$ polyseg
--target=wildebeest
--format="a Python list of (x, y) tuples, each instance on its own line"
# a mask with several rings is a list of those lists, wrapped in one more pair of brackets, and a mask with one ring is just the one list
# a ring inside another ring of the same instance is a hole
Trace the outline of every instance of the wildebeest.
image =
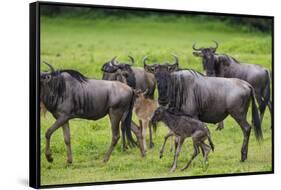
[(261, 123), (262, 122), (264, 113), (267, 105), (271, 114), (270, 90), (270, 74), (268, 70), (256, 64), (250, 64), (242, 63), (238, 61), (234, 58), (225, 54), (217, 54), (216, 51), (218, 47), (218, 42), (214, 41), (216, 45), (215, 47), (201, 48), (196, 48), (194, 43), (193, 46), (194, 52), (192, 53), (196, 56), (202, 57), (203, 68), (206, 72), (207, 76), (212, 76), (230, 78), (238, 78), (246, 81), (251, 84), (254, 88), (257, 101), (259, 105)]
[[(152, 137), (152, 127), (151, 118), (154, 112), (157, 108), (158, 106), (158, 102), (149, 98), (146, 97), (146, 95), (147, 91), (143, 92), (140, 90), (135, 90), (136, 99), (135, 102), (134, 106), (134, 110), (139, 120), (140, 125), (142, 133), (143, 141), (143, 146), (145, 151), (147, 150), (146, 145), (146, 134), (147, 128), (149, 128), (150, 140), (150, 148), (154, 147), (153, 146)], [(156, 122), (154, 125), (154, 129), (156, 130)]]
[[(103, 75), (102, 79), (105, 80), (116, 80), (125, 83), (134, 89), (139, 90), (143, 91), (142, 92), (146, 91), (146, 93), (145, 97), (147, 97), (153, 100), (154, 93), (156, 86), (156, 81), (154, 75), (145, 71), (143, 68), (136, 67), (132, 67), (133, 63), (135, 62), (133, 57), (131, 56), (127, 56), (129, 57), (131, 62), (129, 63), (118, 63), (118, 62), (115, 57), (111, 60), (105, 63), (102, 67)], [(150, 123), (149, 122), (150, 140), (150, 148), (154, 147), (153, 146), (151, 128), (152, 127)], [(140, 121), (140, 126), (142, 126), (142, 124)], [(145, 130), (143, 130), (143, 133), (145, 133)], [(145, 136), (143, 138), (145, 141)], [(153, 126), (154, 128), (157, 126)]]
[(167, 106), (171, 109), (173, 109), (177, 112), (182, 112), (194, 118), (207, 123), (217, 123), (225, 119), (230, 114), (240, 126), (243, 132), (244, 137), (241, 152), (241, 161), (245, 161), (247, 158), (249, 137), (251, 130), (251, 125), (247, 122), (246, 118), (250, 102), (252, 99), (252, 121), (254, 128), (256, 138), (260, 141), (262, 138), (262, 131), (260, 123), (259, 113), (255, 101), (255, 93), (253, 87), (248, 82), (238, 79), (231, 79), (216, 77), (208, 77), (192, 70), (184, 70), (176, 71), (178, 67), (178, 60), (176, 59), (175, 63), (162, 65), (156, 63), (152, 65), (147, 65), (146, 62), (147, 58), (143, 61), (145, 70), (154, 74), (156, 78), (158, 91), (159, 94), (158, 103), (163, 106)]
[(153, 99), (154, 93), (156, 86), (156, 82), (155, 78), (152, 73), (147, 73), (143, 68), (139, 67), (132, 67), (133, 63), (135, 62), (133, 57), (129, 56), (131, 63), (118, 63), (115, 56), (112, 60), (111, 60), (105, 63), (102, 67), (103, 75), (102, 79), (105, 80), (117, 80), (122, 82), (126, 80), (128, 85), (135, 89), (144, 91), (148, 90), (147, 95), (147, 97)]
[[(176, 149), (173, 163), (172, 167), (170, 171), (174, 172), (177, 166), (177, 161), (182, 145), (184, 141), (187, 137), (192, 137), (194, 151), (192, 157), (182, 169), (183, 170), (189, 167), (192, 161), (200, 152), (199, 148), (201, 148), (202, 153), (204, 158), (204, 163), (207, 163), (208, 155), (211, 149), (214, 151), (214, 147), (213, 143), (211, 139), (210, 132), (206, 125), (202, 122), (197, 119), (192, 118), (189, 116), (182, 113), (175, 113), (163, 107), (159, 107), (155, 112), (152, 118), (152, 124), (160, 121), (164, 122), (167, 127), (176, 135)], [(160, 159), (162, 156), (164, 147), (167, 139), (165, 138), (163, 145), (160, 152)], [(203, 142), (208, 139), (210, 146)]]
[[(77, 71), (73, 70), (55, 70), (50, 64), (46, 63), (50, 69), (50, 72), (40, 74), (40, 99), (47, 109), (53, 116), (56, 120), (54, 124), (45, 132), (46, 142), (45, 156), (49, 162), (53, 161), (50, 148), (50, 140), (52, 135), (59, 127), (63, 128), (64, 139), (67, 149), (67, 162), (72, 163), (72, 157), (70, 139), (69, 119), (78, 118), (93, 120), (97, 120), (107, 115), (108, 113), (111, 122), (112, 140), (109, 148), (104, 158), (104, 162), (108, 161), (111, 154), (120, 137), (119, 126), (120, 122), (126, 134), (128, 141), (133, 144), (135, 143), (131, 134), (131, 121), (134, 98), (134, 94), (132, 89), (126, 85), (117, 81), (109, 81), (90, 79), (87, 78)], [(142, 154), (144, 154), (142, 146), (140, 146)]]

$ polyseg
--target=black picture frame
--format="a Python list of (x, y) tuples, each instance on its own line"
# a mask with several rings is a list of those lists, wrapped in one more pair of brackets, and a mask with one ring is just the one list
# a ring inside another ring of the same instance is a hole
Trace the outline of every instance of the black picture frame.
[[(51, 2), (39, 2), (30, 3), (30, 19), (29, 17), (30, 24), (29, 28), (30, 34), (29, 38), (30, 40), (30, 64), (29, 68), (30, 74), (29, 82), (30, 86), (29, 107), (29, 148), (29, 185), (34, 188), (68, 187), (73, 186), (104, 185), (102, 184), (134, 183), (137, 182), (160, 181), (172, 180), (193, 179), (201, 178), (222, 177), (226, 177), (250, 175), (270, 174), (274, 174), (274, 17), (272, 16), (255, 15), (235, 14), (222, 13), (179, 10), (175, 10), (134, 7), (126, 7), (103, 5), (82, 4)], [(152, 11), (159, 12), (171, 13), (194, 14), (225, 16), (232, 16), (252, 18), (264, 18), (271, 19), (272, 23), (272, 108), (273, 114), (271, 123), (272, 125), (272, 171), (260, 172), (236, 173), (199, 176), (192, 176), (176, 177), (130, 180), (98, 182), (86, 183), (78, 183), (58, 185), (41, 185), (40, 180), (40, 114), (40, 61), (41, 63), (40, 54), (40, 5), (59, 6), (101, 8), (113, 9), (132, 10)]]

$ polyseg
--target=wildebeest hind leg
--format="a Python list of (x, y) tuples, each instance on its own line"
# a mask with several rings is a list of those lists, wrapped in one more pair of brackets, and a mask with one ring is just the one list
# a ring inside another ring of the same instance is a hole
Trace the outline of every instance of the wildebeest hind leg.
[(54, 124), (49, 128), (45, 134), (46, 142), (46, 144), (45, 155), (48, 162), (52, 162), (53, 160), (50, 148), (50, 140), (53, 133), (60, 127), (65, 124), (68, 120), (68, 118), (64, 116), (60, 116), (62, 117), (58, 117), (58, 118)]
[(67, 154), (67, 163), (72, 163), (72, 155), (71, 146), (70, 133), (69, 122), (66, 123), (62, 126), (64, 138), (65, 146), (66, 144)]
[(149, 134), (150, 146), (148, 147), (153, 148), (154, 146), (154, 145), (152, 137), (152, 124), (150, 120), (149, 122)]
[(122, 142), (122, 148), (124, 152), (127, 148), (128, 150), (128, 147), (126, 143), (126, 136), (125, 132), (126, 134), (125, 127), (122, 126), (121, 128)]
[(121, 114), (116, 111), (117, 112), (110, 111), (109, 115), (110, 117), (111, 126), (112, 134), (112, 138), (111, 143), (107, 152), (104, 157), (104, 160), (102, 161), (106, 162), (108, 161), (111, 154), (118, 141), (120, 137), (120, 135), (119, 126), (122, 114)]
[(243, 134), (243, 142), (241, 150), (241, 160), (242, 162), (246, 160), (247, 158), (248, 150), (249, 136), (250, 138), (251, 127), (247, 121), (246, 118), (246, 114), (236, 113), (238, 114), (234, 113), (236, 114), (231, 114), (231, 115), (236, 121), (240, 126), (242, 130)]

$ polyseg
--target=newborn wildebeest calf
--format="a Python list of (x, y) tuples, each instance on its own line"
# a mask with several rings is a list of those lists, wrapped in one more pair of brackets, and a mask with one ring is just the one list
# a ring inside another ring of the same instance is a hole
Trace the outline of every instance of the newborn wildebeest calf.
[[(176, 147), (173, 164), (170, 172), (174, 172), (177, 166), (177, 161), (182, 145), (186, 137), (192, 137), (193, 144), (194, 150), (192, 157), (182, 169), (183, 170), (189, 167), (192, 161), (200, 152), (199, 147), (201, 148), (204, 159), (204, 163), (207, 163), (208, 155), (211, 149), (214, 151), (214, 146), (210, 134), (209, 130), (206, 124), (196, 119), (194, 119), (182, 113), (174, 112), (170, 109), (166, 109), (163, 107), (159, 107), (155, 112), (152, 118), (152, 123), (155, 123), (161, 121), (165, 123), (171, 131), (173, 131), (176, 136), (176, 140), (175, 142)], [(160, 157), (162, 157), (163, 149), (165, 145), (167, 139), (166, 138), (160, 152)], [(208, 139), (210, 146), (203, 142)]]

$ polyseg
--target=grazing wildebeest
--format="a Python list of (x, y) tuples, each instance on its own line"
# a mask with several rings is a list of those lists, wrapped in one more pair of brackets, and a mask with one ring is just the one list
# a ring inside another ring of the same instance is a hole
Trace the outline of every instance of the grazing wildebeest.
[(146, 64), (147, 56), (143, 61), (145, 70), (154, 74), (156, 78), (158, 91), (159, 94), (158, 103), (163, 106), (167, 106), (177, 112), (182, 112), (194, 118), (207, 123), (217, 123), (224, 120), (230, 114), (240, 126), (243, 132), (243, 143), (241, 151), (241, 161), (245, 161), (247, 158), (249, 137), (251, 130), (251, 125), (247, 122), (246, 118), (250, 102), (252, 99), (252, 122), (254, 127), (255, 135), (259, 142), (262, 138), (262, 131), (260, 123), (259, 113), (255, 101), (255, 93), (253, 87), (248, 82), (238, 79), (232, 79), (216, 77), (208, 77), (192, 70), (184, 70), (176, 71), (178, 67), (178, 60), (173, 64), (168, 64), (162, 65), (158, 64), (148, 65)]
[(105, 80), (117, 80), (122, 82), (126, 80), (128, 85), (135, 89), (141, 89), (144, 93), (148, 88), (147, 97), (153, 99), (154, 93), (156, 86), (156, 81), (154, 75), (145, 71), (143, 68), (137, 67), (132, 67), (133, 63), (135, 62), (133, 57), (129, 56), (131, 63), (119, 63), (116, 61), (116, 57), (115, 57), (111, 60), (105, 63), (102, 67), (103, 75), (102, 79)]
[[(131, 122), (134, 97), (134, 93), (132, 89), (126, 85), (117, 81), (109, 81), (89, 79), (87, 78), (77, 71), (73, 70), (55, 70), (50, 64), (46, 63), (52, 72), (48, 73), (40, 73), (40, 83), (41, 87), (40, 96), (42, 102), (50, 113), (53, 115), (56, 120), (54, 124), (49, 128), (45, 134), (46, 140), (46, 148), (45, 153), (46, 157), (49, 162), (53, 161), (50, 148), (50, 139), (52, 135), (59, 127), (63, 128), (64, 139), (67, 149), (67, 162), (72, 163), (72, 157), (70, 139), (69, 119), (78, 118), (92, 120), (97, 120), (107, 115), (108, 113), (111, 122), (112, 140), (109, 148), (104, 158), (104, 162), (108, 161), (111, 154), (120, 137), (119, 126), (121, 121), (121, 127), (125, 129), (127, 139), (130, 143), (135, 144), (131, 134)], [(143, 149), (140, 145), (141, 149), (141, 153), (144, 155)]]
[(238, 61), (234, 58), (230, 56), (223, 54), (217, 54), (216, 51), (218, 47), (218, 42), (214, 41), (216, 45), (215, 47), (201, 48), (196, 48), (194, 43), (192, 48), (196, 51), (193, 54), (202, 58), (203, 69), (206, 71), (207, 76), (212, 76), (230, 78), (238, 78), (246, 81), (251, 84), (254, 88), (257, 101), (259, 105), (261, 124), (262, 122), (264, 113), (267, 105), (271, 114), (270, 88), (270, 74), (268, 70), (256, 64), (250, 64), (242, 63)]
[[(111, 60), (105, 63), (102, 68), (103, 74), (102, 80), (116, 80), (125, 83), (134, 89), (139, 90), (143, 91), (141, 92), (147, 91), (145, 96), (153, 100), (154, 93), (156, 86), (156, 81), (154, 75), (145, 71), (143, 68), (136, 67), (132, 67), (133, 63), (135, 62), (133, 57), (129, 56), (128, 55), (129, 59), (130, 57), (131, 63), (118, 63), (115, 56), (112, 60)], [(153, 146), (152, 133), (151, 124), (149, 124), (150, 138), (150, 148), (154, 147)], [(140, 126), (142, 126), (142, 124), (140, 121)], [(156, 125), (152, 127), (156, 128)], [(143, 138), (145, 141), (145, 136)]]
[[(182, 145), (184, 141), (187, 137), (192, 137), (194, 151), (192, 157), (182, 169), (183, 170), (187, 169), (194, 158), (200, 153), (199, 149), (200, 147), (204, 158), (204, 163), (207, 163), (208, 155), (211, 149), (214, 151), (214, 147), (213, 143), (211, 139), (210, 132), (206, 125), (202, 122), (197, 119), (192, 118), (189, 116), (182, 113), (175, 113), (163, 107), (159, 107), (155, 112), (152, 118), (152, 124), (160, 121), (164, 122), (167, 127), (176, 135), (176, 149), (173, 163), (172, 167), (170, 171), (174, 172), (177, 166), (177, 161)], [(160, 159), (163, 154), (163, 150), (167, 139), (165, 138), (164, 142), (160, 151)], [(208, 139), (210, 146), (203, 142)]]
[[(136, 99), (135, 102), (134, 106), (134, 110), (139, 120), (140, 125), (143, 139), (143, 146), (145, 151), (147, 150), (146, 141), (146, 132), (148, 127), (149, 127), (150, 139), (150, 148), (153, 147), (153, 142), (151, 141), (152, 137), (152, 127), (151, 118), (154, 112), (157, 108), (158, 106), (158, 102), (147, 97), (146, 98), (146, 94), (148, 91), (143, 92), (140, 90), (135, 90)], [(156, 127), (156, 123), (155, 122), (154, 127)], [(156, 130), (156, 128), (153, 129)]]

